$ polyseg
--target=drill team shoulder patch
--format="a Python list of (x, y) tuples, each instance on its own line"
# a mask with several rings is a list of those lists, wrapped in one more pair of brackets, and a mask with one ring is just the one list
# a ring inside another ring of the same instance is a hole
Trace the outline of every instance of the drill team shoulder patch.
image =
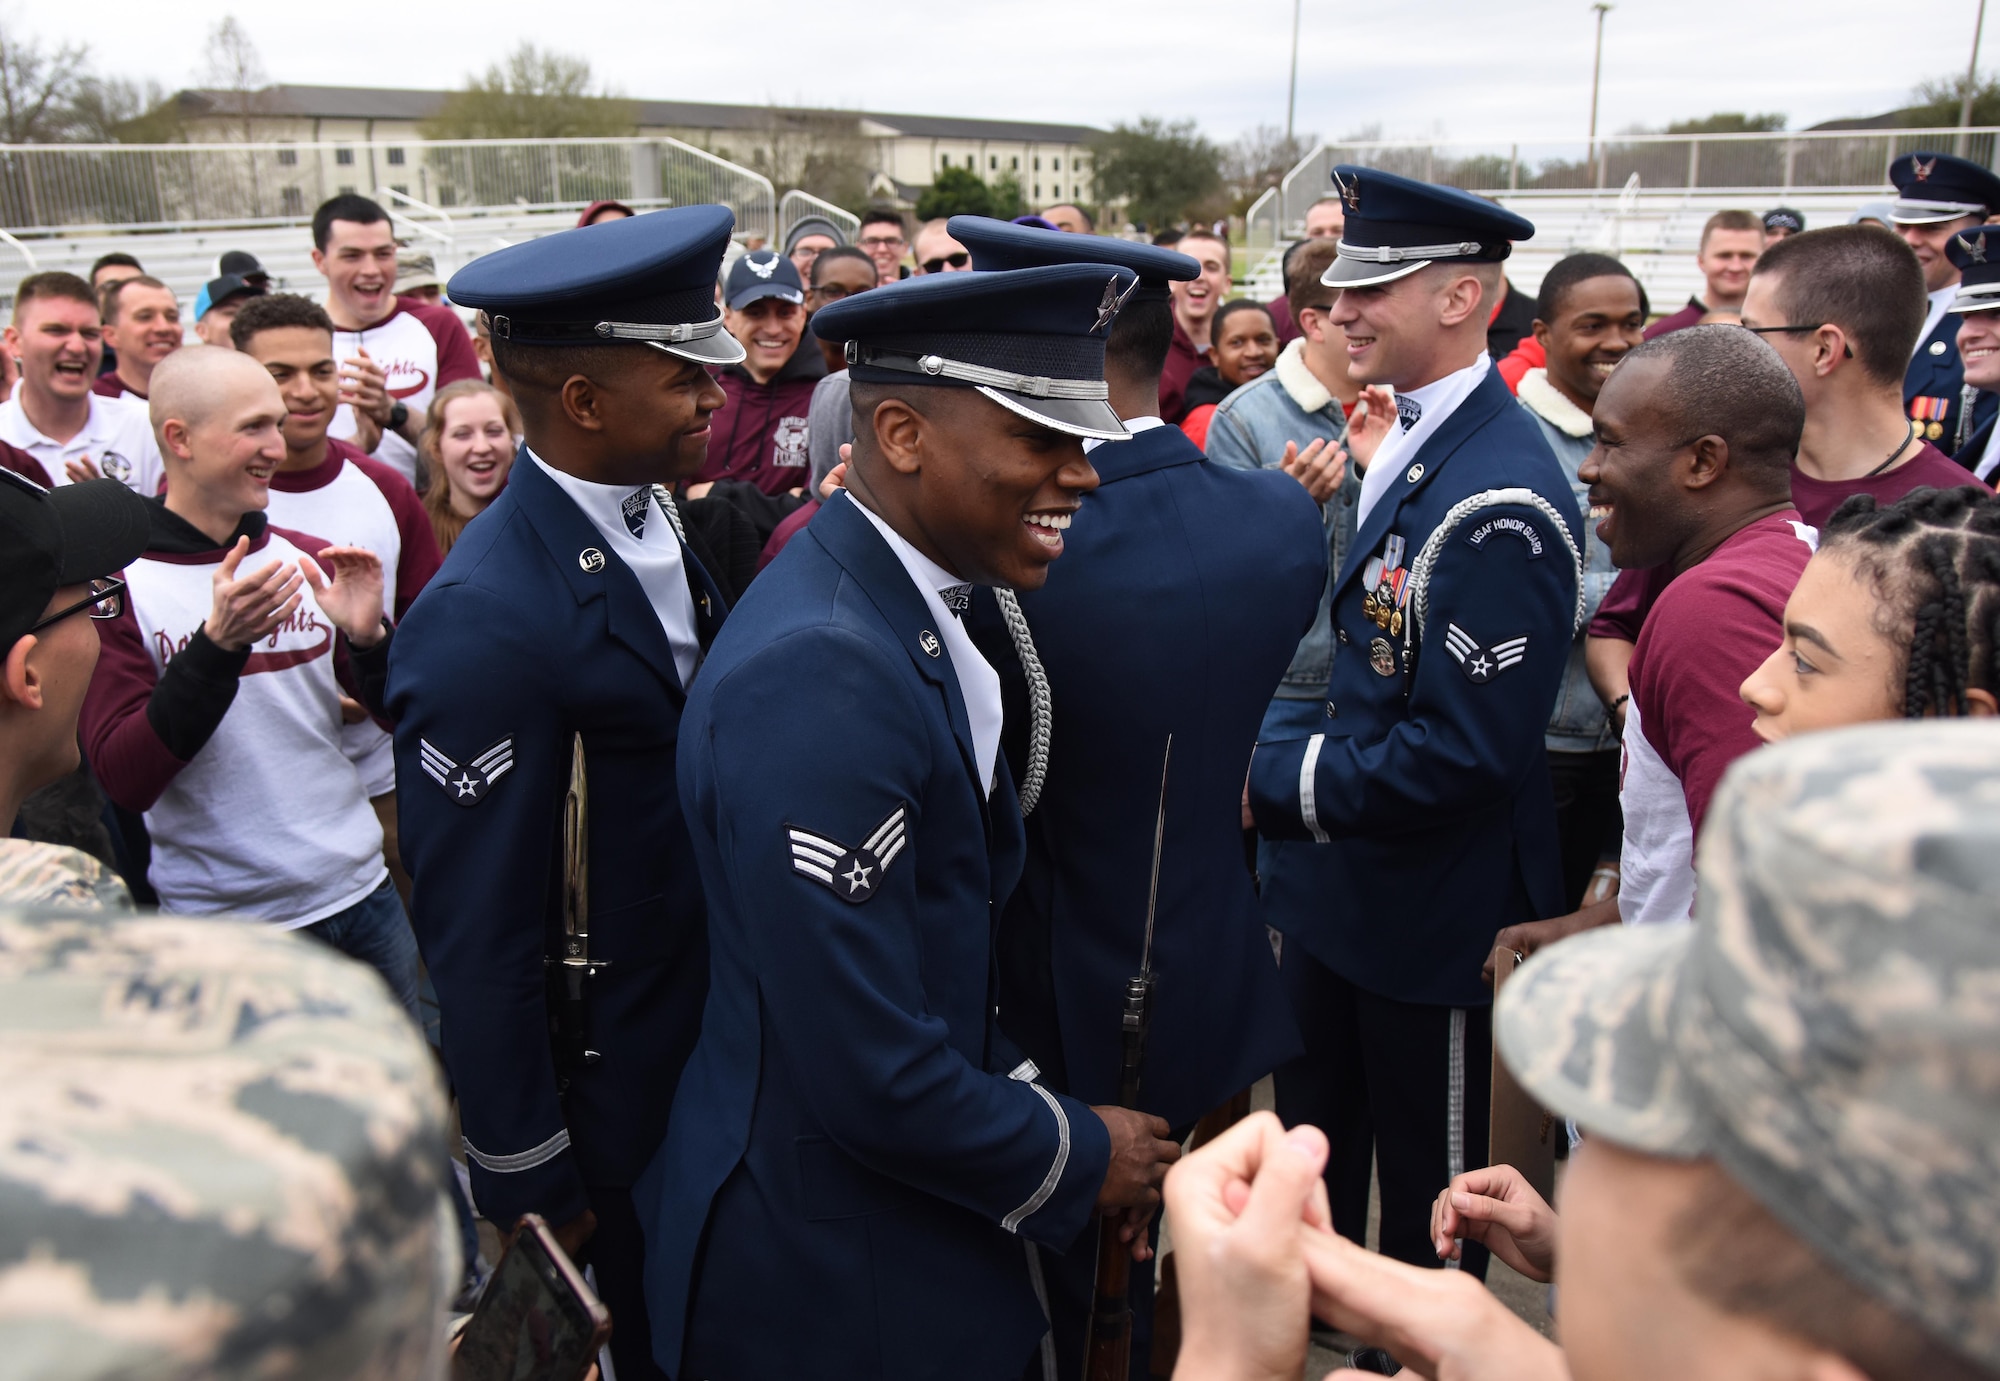
[(1503, 671), (1516, 665), (1524, 659), (1527, 640), (1526, 634), (1494, 644), (1491, 648), (1482, 648), (1474, 639), (1454, 622), (1447, 627), (1446, 646), (1469, 680), (1476, 684), (1485, 684)]
[(870, 899), (879, 888), (883, 875), (907, 842), (906, 827), (907, 803), (901, 803), (874, 828), (863, 843), (852, 848), (823, 834), (787, 824), (786, 833), (794, 872), (828, 888), (843, 900), (857, 905)]
[(456, 804), (469, 808), (480, 803), (498, 780), (513, 767), (514, 739), (509, 735), (497, 741), (466, 763), (459, 763), (426, 739), (420, 739), (420, 765), (424, 773), (437, 783)]

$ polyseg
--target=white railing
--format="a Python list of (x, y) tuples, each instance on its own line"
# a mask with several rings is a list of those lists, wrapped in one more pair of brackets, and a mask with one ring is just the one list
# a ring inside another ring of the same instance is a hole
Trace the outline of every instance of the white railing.
[(775, 247), (781, 247), (795, 224), (808, 216), (824, 217), (840, 228), (849, 244), (854, 244), (859, 238), (860, 218), (847, 210), (806, 192), (794, 189), (783, 194), (778, 203)]
[(771, 238), (777, 224), (777, 197), (770, 179), (679, 140), (658, 138), (494, 141), (421, 141), (143, 145), (0, 145), (0, 225), (20, 235), (56, 233), (81, 227), (163, 230), (209, 225), (296, 221), (338, 192), (380, 189), (405, 206), (444, 215), (474, 208), (544, 206), (552, 209), (604, 199), (659, 205), (716, 203), (733, 209), (739, 236)]
[(1281, 239), (1299, 234), (1309, 205), (1332, 192), (1331, 169), (1342, 162), (1374, 167), (1493, 196), (1542, 192), (1603, 192), (1608, 199), (1635, 185), (1652, 193), (1677, 190), (1692, 194), (1737, 191), (1780, 197), (1789, 192), (1811, 190), (1887, 193), (1887, 169), (1894, 158), (1916, 151), (1949, 150), (1991, 167), (2000, 148), (2000, 127), (1684, 135), (1613, 135), (1595, 141), (1357, 141), (1318, 145), (1284, 177), (1278, 192)]

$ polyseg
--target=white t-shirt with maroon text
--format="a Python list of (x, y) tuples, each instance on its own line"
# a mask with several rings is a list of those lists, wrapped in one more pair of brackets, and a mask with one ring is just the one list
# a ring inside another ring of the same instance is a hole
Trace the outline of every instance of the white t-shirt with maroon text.
[[(387, 392), (421, 418), (438, 388), (458, 380), (481, 377), (480, 367), (466, 328), (450, 308), (399, 298), (391, 314), (361, 331), (335, 330), (334, 357), (342, 362), (365, 349), (371, 360), (385, 371)], [(386, 430), (374, 454), (415, 484), (418, 471), (417, 449), (401, 436)], [(329, 428), (330, 437), (352, 439), (357, 429), (351, 406), (340, 405)]]
[(16, 395), (0, 405), (0, 439), (25, 451), (39, 461), (54, 487), (69, 484), (68, 461), (88, 461), (107, 477), (118, 479), (143, 497), (151, 498), (163, 490), (164, 470), (150, 420), (148, 404), (135, 398), (113, 399), (92, 392), (88, 419), (83, 429), (67, 441), (59, 442), (43, 434), (27, 415), (17, 389)]

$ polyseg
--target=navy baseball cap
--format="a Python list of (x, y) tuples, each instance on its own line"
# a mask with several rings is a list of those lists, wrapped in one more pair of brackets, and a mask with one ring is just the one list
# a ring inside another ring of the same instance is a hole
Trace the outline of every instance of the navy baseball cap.
[(47, 489), (11, 471), (0, 469), (0, 593), (0, 657), (40, 620), (56, 590), (113, 575), (143, 555), (150, 530), (151, 507), (119, 480), (103, 478)]
[(1987, 226), (1971, 229), (1952, 236), (1946, 243), (1945, 252), (1952, 263), (1959, 268), (1961, 276), (1958, 291), (1946, 311), (1960, 314), (2000, 309), (2000, 227)]
[(1103, 371), (1106, 340), (1118, 309), (1138, 280), (1128, 268), (1070, 263), (1011, 271), (924, 275), (842, 299), (820, 309), (812, 318), (812, 330), (821, 340), (844, 344), (851, 378), (861, 383), (970, 387), (1011, 411), (1060, 433), (1104, 440), (1126, 440), (1128, 431), (1110, 406)]
[(1971, 216), (1984, 217), (2000, 209), (2000, 178), (1987, 168), (1966, 159), (1939, 152), (1916, 152), (1895, 157), (1889, 168), (1889, 178), (1898, 194), (1890, 209), (1890, 219), (1897, 225), (1932, 224)]
[(740, 255), (730, 269), (724, 287), (724, 302), (730, 310), (740, 310), (755, 300), (772, 297), (794, 304), (803, 304), (804, 289), (796, 268), (788, 257), (766, 247)]
[(1435, 262), (1501, 262), (1510, 256), (1513, 242), (1531, 238), (1536, 230), (1530, 221), (1487, 199), (1453, 188), (1431, 184), (1372, 168), (1344, 164), (1333, 168), (1332, 179), (1346, 212), (1335, 261), (1320, 278), (1324, 286), (1354, 288), (1384, 284), (1408, 276)]
[(452, 303), (484, 312), (492, 335), (521, 345), (641, 344), (700, 363), (729, 364), (744, 359), (744, 349), (726, 332), (714, 302), (714, 282), (734, 224), (733, 212), (722, 206), (697, 204), (566, 230), (485, 254), (460, 269), (450, 278), (446, 291)]
[(1130, 269), (1138, 278), (1137, 288), (1129, 296), (1134, 300), (1166, 300), (1170, 281), (1190, 281), (1199, 276), (1200, 266), (1194, 258), (1169, 249), (1103, 236), (1069, 233), (986, 217), (961, 215), (949, 219), (948, 233), (971, 253), (975, 271), (1007, 271), (1058, 264), (1105, 264)]

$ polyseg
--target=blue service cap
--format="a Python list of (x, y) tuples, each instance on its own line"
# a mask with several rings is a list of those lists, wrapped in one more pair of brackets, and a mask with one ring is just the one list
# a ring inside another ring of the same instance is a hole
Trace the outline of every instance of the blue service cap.
[(1103, 370), (1106, 339), (1118, 309), (1138, 280), (1130, 270), (1098, 264), (1063, 264), (1010, 271), (923, 275), (839, 300), (815, 312), (811, 325), (820, 340), (844, 343), (851, 378), (862, 383), (971, 387), (1007, 409), (1056, 431), (1087, 438), (1123, 441), (1129, 433), (1110, 406)]
[(734, 224), (733, 213), (726, 207), (696, 204), (559, 232), (504, 248), (474, 260), (452, 276), (446, 290), (453, 303), (485, 312), (493, 337), (524, 345), (644, 344), (703, 364), (742, 361), (744, 349), (725, 331), (714, 301), (714, 282)]
[(1961, 276), (1957, 293), (1947, 308), (1951, 313), (1966, 313), (2000, 309), (2000, 226), (1989, 226), (1971, 229), (1952, 236), (1945, 246), (1947, 257), (1959, 268)]
[(1889, 178), (1898, 193), (1889, 210), (1893, 224), (1931, 224), (1974, 216), (1982, 218), (2000, 209), (2000, 179), (1990, 170), (1969, 160), (1940, 152), (1916, 152), (1894, 157), (1889, 168)]
[(948, 220), (948, 233), (971, 253), (975, 271), (1004, 271), (1058, 264), (1104, 264), (1127, 268), (1138, 276), (1138, 287), (1130, 296), (1135, 300), (1165, 300), (1169, 295), (1169, 281), (1190, 281), (1199, 276), (1200, 266), (1194, 258), (1169, 249), (1091, 234), (1073, 234), (980, 216), (958, 215)]
[(755, 300), (771, 296), (793, 304), (802, 304), (806, 295), (796, 267), (787, 256), (768, 248), (750, 251), (739, 256), (728, 272), (724, 288), (724, 303), (730, 310), (740, 310)]
[(1376, 169), (1344, 164), (1333, 168), (1332, 179), (1343, 204), (1345, 219), (1337, 249), (1338, 257), (1322, 276), (1322, 284), (1338, 288), (1376, 286), (1410, 275), (1435, 262), (1499, 262), (1510, 256), (1513, 241), (1530, 239), (1535, 232), (1532, 222), (1487, 199), (1453, 188), (1431, 184)]

